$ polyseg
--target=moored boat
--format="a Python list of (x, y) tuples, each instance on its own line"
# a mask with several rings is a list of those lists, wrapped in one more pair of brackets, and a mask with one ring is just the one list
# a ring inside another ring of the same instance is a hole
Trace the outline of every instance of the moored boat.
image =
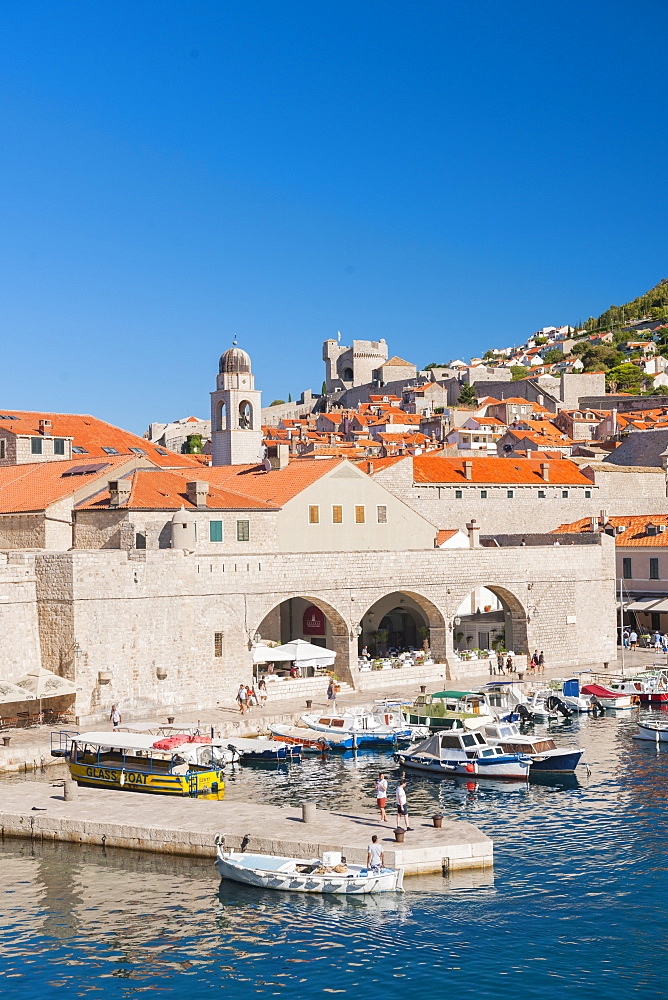
[(79, 784), (93, 787), (187, 797), (220, 799), (224, 797), (224, 779), (222, 770), (213, 764), (214, 755), (210, 740), (205, 743), (205, 738), (184, 737), (179, 744), (165, 749), (156, 746), (155, 736), (112, 732), (90, 732), (79, 734), (69, 734), (65, 756), (72, 778)]
[(407, 741), (411, 739), (411, 729), (407, 724), (401, 712), (386, 712), (381, 714), (358, 708), (352, 708), (341, 713), (336, 713), (319, 715), (307, 714), (301, 716), (301, 721), (315, 732), (344, 734), (353, 737), (353, 746), (376, 745), (392, 745), (400, 741)]
[(499, 746), (490, 746), (480, 732), (455, 731), (437, 733), (411, 750), (397, 751), (394, 755), (395, 761), (410, 769), (442, 775), (455, 775), (524, 780), (528, 779), (531, 757), (522, 752), (507, 753)]
[(271, 734), (272, 739), (280, 741), (288, 745), (300, 746), (303, 753), (321, 753), (331, 751), (344, 751), (353, 748), (354, 736), (336, 733), (318, 733), (306, 727), (291, 726), (279, 724), (273, 724), (268, 727)]
[(402, 891), (404, 870), (384, 868), (371, 869), (358, 865), (346, 864), (338, 852), (325, 852), (321, 860), (226, 851), (218, 843), (216, 865), (221, 878), (265, 889), (308, 893), (361, 894)]
[(668, 723), (657, 722), (647, 721), (638, 723), (638, 733), (634, 735), (635, 739), (650, 741), (656, 743), (663, 743), (668, 744)]
[(613, 691), (603, 685), (595, 683), (591, 683), (583, 686), (581, 689), (583, 695), (594, 697), (606, 709), (630, 709), (634, 707), (634, 698), (629, 694)]
[(420, 694), (406, 710), (407, 718), (410, 724), (426, 726), (431, 731), (475, 729), (495, 719), (495, 713), (491, 711), (484, 697), (479, 692), (453, 691), (443, 691), (432, 694)]
[(524, 753), (531, 757), (530, 776), (539, 773), (546, 774), (550, 773), (561, 774), (574, 773), (582, 757), (584, 750), (574, 747), (557, 747), (553, 739), (546, 737), (530, 737), (522, 734), (515, 723), (507, 722), (501, 722), (486, 725), (483, 730), (485, 738), (490, 745), (499, 747), (507, 753)]
[(292, 759), (299, 759), (301, 752), (301, 747), (297, 744), (287, 741), (278, 741), (272, 738), (260, 737), (248, 738), (232, 737), (213, 742), (237, 753), (242, 762), (251, 761), (268, 761)]

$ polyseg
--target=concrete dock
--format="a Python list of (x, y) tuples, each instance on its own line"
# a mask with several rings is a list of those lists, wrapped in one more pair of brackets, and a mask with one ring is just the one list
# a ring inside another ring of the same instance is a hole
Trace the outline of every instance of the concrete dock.
[(313, 858), (328, 850), (340, 851), (351, 863), (366, 863), (367, 846), (373, 833), (378, 834), (388, 867), (403, 867), (408, 875), (492, 866), (493, 862), (493, 841), (468, 822), (443, 820), (442, 829), (435, 829), (429, 817), (411, 816), (413, 831), (406, 833), (404, 844), (395, 843), (392, 824), (380, 824), (377, 815), (316, 811), (312, 822), (303, 823), (301, 810), (230, 800), (203, 801), (120, 791), (109, 791), (79, 787), (76, 799), (65, 801), (61, 783), (29, 782), (3, 785), (0, 809), (0, 836), (29, 838), (40, 841), (62, 841), (172, 854), (215, 858), (214, 836), (219, 833), (227, 847), (254, 852)]

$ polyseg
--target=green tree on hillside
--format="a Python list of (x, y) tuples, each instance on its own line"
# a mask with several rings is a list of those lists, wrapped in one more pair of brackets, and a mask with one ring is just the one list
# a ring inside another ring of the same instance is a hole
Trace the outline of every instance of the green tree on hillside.
[(619, 327), (634, 320), (647, 316), (658, 319), (668, 316), (668, 279), (664, 279), (646, 293), (631, 301), (620, 306), (611, 306), (597, 318), (591, 317), (585, 322), (585, 327), (589, 330), (609, 329), (613, 327)]
[(579, 356), (584, 366), (584, 371), (598, 371), (605, 370), (622, 364), (625, 360), (625, 355), (610, 345), (605, 344), (601, 345), (594, 345), (590, 343), (582, 343), (574, 345), (573, 354)]
[(641, 384), (645, 378), (644, 372), (636, 365), (629, 363), (624, 363), (611, 368), (606, 374), (606, 390), (613, 392), (635, 392), (639, 391)]
[(524, 366), (520, 365), (515, 365), (510, 367), (511, 375), (511, 380), (514, 381), (522, 379), (527, 376), (528, 372), (528, 368)]
[(477, 396), (475, 386), (468, 384), (462, 384), (458, 398), (458, 403), (461, 405), (469, 405), (477, 403)]
[(551, 349), (543, 354), (543, 362), (546, 364), (554, 364), (559, 363), (564, 360), (564, 356), (562, 352), (557, 349)]
[(281, 399), (276, 399), (273, 401), (268, 405), (272, 406), (284, 404), (285, 401)]

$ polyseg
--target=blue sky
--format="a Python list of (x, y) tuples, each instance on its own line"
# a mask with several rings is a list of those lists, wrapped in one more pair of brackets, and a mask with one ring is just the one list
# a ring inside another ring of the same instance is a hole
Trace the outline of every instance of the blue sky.
[(343, 340), (386, 337), (391, 351), (421, 365), (520, 341), (539, 326), (576, 321), (640, 294), (668, 274), (666, 255), (666, 47), (668, 8), (664, 0), (564, 0), (560, 3), (308, 0), (133, 0), (5, 0), (0, 9), (0, 223), (0, 395), (3, 407), (92, 413), (140, 433), (150, 421), (207, 413), (219, 356), (235, 335), (250, 354), (265, 403), (322, 384), (321, 342), (341, 330)]

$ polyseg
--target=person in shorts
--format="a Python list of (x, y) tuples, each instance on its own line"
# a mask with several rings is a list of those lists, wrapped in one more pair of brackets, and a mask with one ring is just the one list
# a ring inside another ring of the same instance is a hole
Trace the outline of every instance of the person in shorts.
[(112, 721), (113, 728), (117, 728), (121, 724), (122, 720), (122, 715), (115, 704), (111, 706), (110, 719), (111, 723)]
[(411, 829), (408, 825), (408, 811), (406, 791), (406, 780), (404, 777), (400, 782), (396, 790), (397, 816), (397, 828), (400, 828), (403, 822), (407, 831)]
[(381, 822), (387, 822), (386, 809), (388, 783), (383, 773), (379, 773), (378, 778), (375, 783), (376, 790), (377, 806), (380, 813)]
[(378, 844), (378, 835), (373, 835), (367, 849), (367, 868), (370, 870), (379, 871), (385, 867), (384, 856), (384, 852), (380, 844)]

